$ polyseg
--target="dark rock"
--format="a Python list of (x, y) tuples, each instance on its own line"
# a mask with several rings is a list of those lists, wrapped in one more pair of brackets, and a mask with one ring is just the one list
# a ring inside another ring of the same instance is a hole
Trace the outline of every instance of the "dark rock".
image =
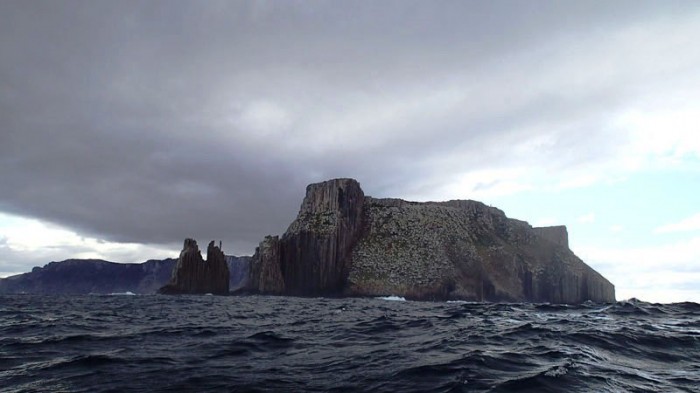
[(251, 262), (251, 271), (250, 288), (259, 292), (271, 294), (281, 294), (285, 292), (285, 283), (280, 268), (280, 244), (278, 236), (267, 236), (260, 244), (257, 248)]
[(554, 243), (569, 248), (568, 237), (568, 232), (566, 226), (561, 225), (559, 226), (537, 227), (533, 228), (536, 234)]
[(280, 267), (287, 294), (302, 295), (327, 294), (340, 291), (343, 287), (349, 266), (348, 258), (361, 233), (364, 201), (364, 194), (358, 182), (352, 179), (337, 179), (309, 185), (298, 216), (285, 233), (280, 242)]
[[(523, 301), (565, 303), (577, 303), (589, 300), (601, 302), (615, 302), (614, 287), (611, 283), (580, 260), (568, 247), (568, 235), (565, 227), (533, 228), (525, 222), (508, 218), (502, 211), (475, 201), (464, 200), (419, 203), (400, 200), (365, 197), (358, 183), (351, 179), (336, 179), (308, 186), (299, 214), (277, 245), (277, 238), (267, 238), (255, 254), (252, 271), (252, 286), (262, 291), (298, 295), (330, 295), (339, 294), (364, 296), (395, 295), (418, 299), (462, 299), (484, 301)], [(276, 274), (276, 258), (283, 281)]]
[(210, 242), (207, 249), (207, 261), (203, 260), (196, 241), (192, 239), (186, 239), (169, 283), (157, 291), (162, 294), (202, 294), (209, 293), (217, 295), (228, 295), (230, 274), (224, 255), (220, 248), (214, 245), (214, 241)]

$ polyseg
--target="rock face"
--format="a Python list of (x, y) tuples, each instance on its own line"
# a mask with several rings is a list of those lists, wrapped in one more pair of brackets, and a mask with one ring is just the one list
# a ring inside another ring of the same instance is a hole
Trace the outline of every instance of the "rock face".
[(171, 281), (157, 292), (164, 294), (201, 294), (210, 293), (218, 295), (225, 295), (229, 293), (229, 287), (230, 273), (223, 253), (220, 248), (214, 245), (214, 241), (210, 242), (207, 249), (207, 260), (203, 260), (196, 241), (192, 239), (186, 239), (178, 260), (172, 274)]
[(366, 206), (366, 225), (364, 235), (353, 251), (352, 267), (346, 292), (352, 294), (382, 295), (389, 293), (421, 299), (455, 298), (482, 301), (522, 301), (564, 303), (576, 303), (588, 300), (603, 302), (614, 301), (614, 286), (575, 256), (562, 241), (555, 242), (542, 236), (525, 222), (507, 218), (503, 212), (475, 201), (460, 201), (416, 203), (397, 200), (368, 198)]
[(257, 290), (264, 293), (275, 294), (281, 294), (285, 292), (285, 283), (280, 268), (280, 244), (278, 236), (267, 236), (260, 244), (255, 253), (252, 259), (251, 268), (251, 285)]
[(344, 285), (349, 265), (349, 255), (361, 234), (364, 202), (364, 194), (358, 182), (352, 179), (337, 179), (309, 185), (298, 216), (280, 240), (279, 261), (280, 269), (285, 283), (286, 293), (296, 295), (326, 294), (339, 292)]
[(549, 226), (547, 227), (537, 227), (533, 229), (538, 235), (554, 243), (569, 248), (568, 237), (568, 232), (565, 226)]
[[(614, 286), (568, 250), (568, 235), (565, 227), (533, 228), (525, 222), (508, 218), (502, 211), (475, 201), (464, 200), (419, 203), (400, 200), (365, 197), (358, 183), (351, 179), (337, 179), (308, 186), (299, 214), (277, 245), (276, 238), (268, 238), (261, 245), (253, 260), (252, 271), (269, 271), (275, 273), (253, 276), (251, 286), (261, 291), (297, 295), (353, 295), (366, 296), (397, 295), (417, 299), (460, 299), (482, 301), (523, 301), (565, 303), (576, 303), (585, 301), (610, 302), (615, 301)], [(274, 265), (279, 266), (280, 278)]]

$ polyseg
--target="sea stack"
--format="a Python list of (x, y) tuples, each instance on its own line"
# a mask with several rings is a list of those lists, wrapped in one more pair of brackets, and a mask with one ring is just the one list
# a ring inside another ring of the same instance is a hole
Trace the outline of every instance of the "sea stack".
[(157, 291), (162, 294), (204, 294), (209, 293), (217, 295), (227, 295), (229, 291), (229, 270), (223, 253), (219, 247), (215, 246), (214, 241), (210, 242), (207, 249), (207, 260), (203, 260), (199, 249), (196, 240), (188, 238), (184, 242), (183, 248), (174, 269), (169, 283)]
[(252, 261), (250, 289), (265, 293), (314, 296), (321, 295), (376, 296), (395, 295), (424, 300), (458, 299), (480, 301), (579, 303), (588, 300), (599, 302), (615, 302), (614, 285), (578, 258), (568, 247), (568, 232), (565, 226), (534, 228), (525, 222), (509, 218), (500, 210), (472, 200), (456, 200), (444, 202), (411, 202), (398, 199), (379, 199), (365, 196), (358, 182), (353, 179), (335, 179), (308, 186), (298, 216), (280, 239), (269, 237), (259, 247)]

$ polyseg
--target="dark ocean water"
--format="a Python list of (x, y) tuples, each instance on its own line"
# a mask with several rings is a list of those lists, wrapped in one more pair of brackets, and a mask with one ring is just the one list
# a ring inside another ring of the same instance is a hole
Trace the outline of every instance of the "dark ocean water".
[(696, 392), (700, 391), (700, 305), (693, 303), (662, 305), (632, 301), (606, 305), (590, 304), (579, 306), (411, 302), (353, 298), (345, 299), (273, 297), (151, 296), (76, 296), (70, 297), (0, 296), (0, 392), (132, 392), (341, 391), (532, 392)]

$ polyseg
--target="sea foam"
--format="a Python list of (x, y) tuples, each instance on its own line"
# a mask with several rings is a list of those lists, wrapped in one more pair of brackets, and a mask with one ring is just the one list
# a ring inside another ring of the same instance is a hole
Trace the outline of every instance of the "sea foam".
[(391, 296), (379, 297), (375, 298), (377, 299), (391, 301), (405, 301), (407, 300), (403, 297), (392, 295)]

